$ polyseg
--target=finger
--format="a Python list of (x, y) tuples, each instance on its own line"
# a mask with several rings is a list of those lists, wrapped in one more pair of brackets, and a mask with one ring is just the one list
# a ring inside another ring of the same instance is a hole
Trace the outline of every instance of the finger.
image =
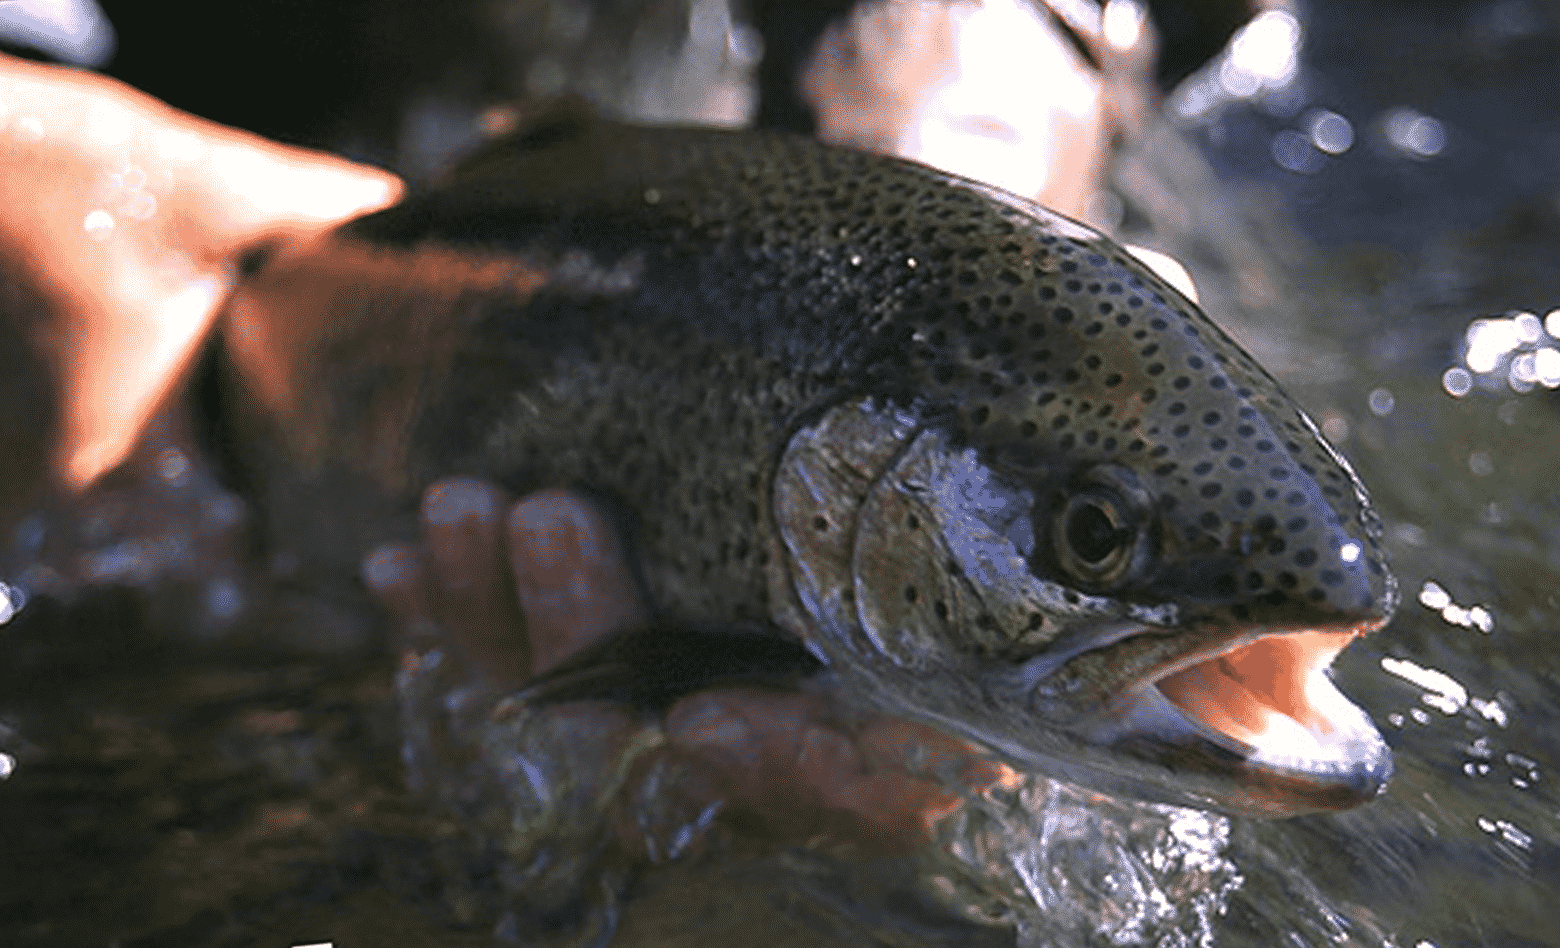
[(811, 710), (805, 696), (772, 694), (749, 688), (712, 690), (687, 697), (672, 707), (666, 717), (665, 730), (671, 747), (701, 765), (723, 792), (728, 814), (739, 822), (756, 822), (755, 829), (786, 838), (812, 836), (823, 830), (829, 819), (820, 812), (821, 801), (798, 776), (796, 760)]
[(164, 138), (163, 147), (175, 150), (190, 167), (191, 180), (200, 186), (190, 196), (222, 210), (218, 215), (200, 218), (199, 241), (224, 256), (261, 238), (281, 236), (302, 237), (336, 223), (392, 204), (405, 189), (401, 181), (390, 173), (322, 153), (275, 143), (251, 134), (207, 123), (194, 122), (177, 128), (187, 136)]
[(529, 634), (534, 674), (544, 672), (609, 635), (643, 623), (646, 618), (615, 532), (591, 503), (566, 491), (545, 491), (527, 497), (512, 508), (506, 521), (510, 573)]
[(485, 482), (464, 478), (449, 478), (435, 483), (425, 493), (421, 510), (435, 617), (477, 674), (498, 688), (516, 687), (530, 676), (530, 656), (523, 625), (505, 565), (501, 522), (508, 498), (501, 490)]
[(775, 692), (752, 688), (721, 688), (698, 693), (675, 703), (666, 716), (666, 731), (671, 742), (722, 772), (730, 784), (735, 802), (762, 808), (777, 789), (782, 797), (789, 794), (784, 788), (802, 785), (795, 778), (796, 763), (807, 727), (824, 708), (815, 695)]
[(823, 799), (826, 805), (849, 814), (854, 818), (853, 832), (855, 836), (878, 844), (897, 847), (916, 845), (928, 840), (937, 822), (959, 811), (966, 802), (961, 795), (941, 786), (900, 773), (887, 772), (844, 774), (835, 782), (828, 784)]
[[(882, 769), (871, 761), (858, 736), (850, 737), (826, 725), (812, 724), (805, 730), (797, 760), (799, 771), (808, 789), (816, 795), (823, 806), (852, 815), (854, 836), (881, 844), (906, 845), (920, 842), (927, 837), (934, 822), (960, 809), (964, 799), (956, 792), (899, 769)], [(895, 736), (913, 742), (919, 738), (902, 731)], [(899, 721), (910, 728), (925, 729)]]
[(434, 618), (433, 605), (429, 595), (427, 574), (416, 548), (408, 544), (389, 544), (377, 548), (364, 558), (361, 573), (364, 583), (394, 620), (406, 639), (405, 644), (414, 648), (423, 648), (438, 644), (441, 638)]
[(958, 789), (977, 793), (995, 784), (1004, 783), (1012, 772), (966, 742), (925, 725), (888, 715), (880, 715), (869, 719), (862, 725), (856, 736), (864, 758), (871, 767), (901, 770), (941, 781), (952, 781)]
[(959, 794), (906, 773), (876, 769), (866, 758), (854, 739), (828, 723), (828, 701), (816, 695), (735, 688), (706, 691), (677, 703), (667, 715), (666, 730), (671, 743), (707, 765), (723, 779), (733, 810), (759, 815), (768, 831), (804, 835), (832, 832), (883, 846), (913, 845), (925, 839), (932, 824), (963, 806)]

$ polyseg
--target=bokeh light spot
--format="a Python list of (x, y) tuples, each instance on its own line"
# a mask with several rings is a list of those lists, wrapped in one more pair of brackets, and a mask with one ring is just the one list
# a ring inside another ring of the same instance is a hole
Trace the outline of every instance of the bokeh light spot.
[(1341, 154), (1349, 149), (1354, 141), (1354, 132), (1352, 124), (1344, 116), (1326, 109), (1315, 109), (1306, 115), (1303, 123), (1313, 145), (1321, 151), (1333, 155)]
[(1390, 110), (1383, 118), (1383, 129), (1389, 142), (1404, 154), (1417, 159), (1426, 159), (1438, 155), (1446, 145), (1447, 137), (1444, 125), (1438, 120), (1407, 107), (1400, 107)]
[(1379, 417), (1383, 417), (1391, 414), (1395, 408), (1395, 398), (1391, 391), (1385, 388), (1377, 388), (1368, 395), (1368, 405), (1372, 413)]

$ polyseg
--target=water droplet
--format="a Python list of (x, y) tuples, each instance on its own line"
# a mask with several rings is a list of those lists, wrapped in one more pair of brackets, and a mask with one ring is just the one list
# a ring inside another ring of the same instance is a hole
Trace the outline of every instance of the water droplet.
[(1493, 463), (1488, 453), (1477, 451), (1470, 454), (1468, 463), (1470, 469), (1474, 475), (1482, 477), (1492, 474), (1494, 470)]
[[(1419, 665), (1406, 659), (1384, 657), (1379, 661), (1383, 670), (1425, 690), (1424, 699), (1435, 699), (1427, 702), (1440, 709), (1441, 705), (1454, 706), (1458, 710), (1470, 701), (1465, 687), (1445, 672)], [(1409, 712), (1423, 724), (1428, 718), (1420, 719), (1414, 712), (1417, 708)]]
[(137, 191), (143, 187), (146, 181), (145, 171), (134, 165), (130, 165), (122, 172), (114, 176), (117, 182), (127, 190)]
[(1522, 353), (1513, 358), (1507, 370), (1507, 383), (1512, 390), (1519, 393), (1525, 393), (1530, 391), (1535, 387), (1536, 375), (1532, 353)]
[(1504, 356), (1521, 346), (1521, 341), (1515, 320), (1500, 318), (1474, 320), (1465, 332), (1466, 351), (1465, 362), (1470, 370), (1477, 373), (1487, 373), (1493, 371)]
[(155, 214), (158, 206), (155, 196), (150, 193), (142, 191), (135, 191), (127, 197), (123, 207), (124, 213), (129, 217), (135, 220), (147, 220)]
[(1454, 397), (1461, 397), (1467, 394), (1472, 388), (1472, 376), (1467, 370), (1460, 367), (1454, 367), (1447, 370), (1442, 377), (1442, 385), (1444, 390)]
[(157, 468), (159, 476), (170, 482), (177, 480), (188, 472), (190, 467), (188, 459), (184, 452), (176, 448), (167, 448), (159, 455), (157, 461)]
[(1496, 699), (1487, 701), (1477, 698), (1472, 698), (1469, 703), (1481, 716), (1503, 728), (1507, 726), (1508, 720), (1504, 709)]
[(231, 578), (221, 578), (209, 584), (206, 590), (206, 608), (211, 615), (220, 620), (230, 620), (239, 614), (243, 606), (243, 597), (237, 585)]
[(1143, 4), (1126, 0), (1111, 0), (1105, 6), (1102, 21), (1102, 28), (1105, 40), (1117, 50), (1131, 50), (1138, 42), (1147, 13), (1146, 8)]
[(1426, 531), (1415, 523), (1399, 522), (1394, 526), (1392, 531), (1396, 539), (1409, 546), (1420, 547), (1428, 545), (1429, 537)]
[(1496, 825), (1503, 839), (1522, 849), (1530, 848), (1533, 838), (1519, 827), (1509, 821), (1503, 820), (1497, 820)]
[(1533, 354), (1533, 370), (1535, 378), (1538, 382), (1547, 388), (1553, 388), (1560, 387), (1560, 350), (1548, 346), (1537, 349)]
[(16, 759), (11, 755), (0, 751), (0, 781), (9, 778), (14, 772), (16, 768)]
[(1390, 390), (1383, 388), (1377, 388), (1370, 393), (1368, 399), (1368, 405), (1373, 414), (1383, 417), (1392, 413), (1395, 407), (1395, 398)]
[(1292, 14), (1281, 10), (1271, 10), (1261, 13), (1239, 31), (1231, 41), (1227, 57), (1220, 70), (1220, 81), (1232, 95), (1249, 96), (1265, 86), (1275, 88), (1283, 86), (1293, 79), (1298, 69), (1298, 53), (1302, 35), (1300, 23)]
[(84, 229), (89, 236), (95, 240), (100, 241), (106, 240), (112, 233), (115, 227), (115, 220), (106, 210), (98, 209), (89, 213), (85, 218), (83, 224)]
[(7, 623), (19, 612), (25, 603), (25, 597), (21, 590), (0, 581), (0, 625)]
[(1539, 341), (1543, 332), (1543, 327), (1536, 315), (1530, 312), (1519, 312), (1511, 317), (1518, 338), (1521, 343), (1530, 345)]
[(1418, 598), (1420, 603), (1431, 610), (1440, 610), (1452, 602), (1450, 594), (1436, 582), (1428, 580), (1422, 586)]

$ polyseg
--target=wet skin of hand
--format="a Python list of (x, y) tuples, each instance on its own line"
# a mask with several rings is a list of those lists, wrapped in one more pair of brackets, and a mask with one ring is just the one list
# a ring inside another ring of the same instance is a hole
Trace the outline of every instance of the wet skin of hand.
[[(563, 491), (540, 492), (512, 505), (500, 489), (478, 480), (452, 479), (435, 483), (423, 497), (421, 546), (382, 547), (365, 561), (364, 578), (404, 628), (411, 646), (451, 642), (467, 667), (497, 690), (511, 689), (612, 634), (643, 621), (646, 616), (615, 538), (601, 516), (583, 499)], [(723, 799), (727, 815), (745, 828), (787, 840), (827, 837), (893, 847), (924, 841), (934, 823), (963, 805), (960, 795), (906, 771), (904, 761), (917, 755), (928, 772), (954, 771), (975, 790), (1011, 777), (1004, 769), (980, 760), (960, 741), (900, 719), (880, 715), (845, 729), (824, 694), (746, 687), (718, 687), (682, 698), (664, 716), (669, 751), (701, 765), (702, 789)]]
[[(68, 490), (81, 489), (120, 462), (191, 359), (237, 276), (237, 259), (260, 243), (305, 239), (349, 218), (394, 202), (402, 188), (395, 176), (321, 153), (285, 146), (181, 112), (105, 76), (0, 56), (0, 278), (20, 284), (24, 312), (0, 314), (47, 365), (60, 418), (49, 477)], [(46, 472), (7, 472), (1, 483)]]

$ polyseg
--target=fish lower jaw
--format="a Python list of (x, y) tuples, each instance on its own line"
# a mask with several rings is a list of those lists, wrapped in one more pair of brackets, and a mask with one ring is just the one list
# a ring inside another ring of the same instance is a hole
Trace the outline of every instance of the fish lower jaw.
[(1120, 742), (1160, 748), (1167, 760), (1206, 760), (1238, 781), (1267, 787), (1277, 795), (1234, 808), (1272, 814), (1352, 807), (1377, 795), (1391, 772), (1390, 753), (1370, 718), (1339, 691), (1326, 671), (1334, 656), (1356, 636), (1356, 632), (1296, 632), (1269, 636), (1209, 657), (1193, 657), (1118, 696), (1112, 707), (1114, 737)]
[[(1192, 699), (1185, 686), (1173, 687), (1174, 697), (1158, 682), (1135, 699), (1144, 707), (1135, 709), (1134, 717), (1141, 723), (1146, 712), (1154, 718), (1154, 731), (1172, 731), (1209, 741), (1255, 765), (1300, 773), (1320, 774), (1350, 770), (1357, 766), (1362, 749), (1378, 740), (1373, 724), (1336, 688), (1323, 670), (1308, 672), (1304, 684), (1310, 715), (1317, 723), (1310, 725), (1264, 702), (1262, 697), (1236, 687), (1221, 687), (1223, 704), (1211, 703), (1204, 694)], [(1187, 706), (1195, 700), (1197, 711)]]
[(1152, 686), (1181, 713), (1218, 743), (1256, 761), (1274, 756), (1318, 760), (1332, 756), (1328, 747), (1347, 730), (1358, 710), (1335, 688), (1325, 670), (1339, 651), (1354, 638), (1351, 632), (1331, 633), (1307, 632), (1270, 636), (1156, 677)]

